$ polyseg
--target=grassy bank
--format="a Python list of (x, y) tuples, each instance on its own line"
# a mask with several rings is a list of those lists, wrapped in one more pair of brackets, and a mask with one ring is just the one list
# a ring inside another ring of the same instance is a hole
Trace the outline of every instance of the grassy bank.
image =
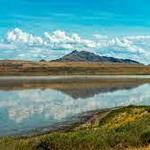
[(150, 150), (150, 107), (138, 107), (130, 106), (128, 107), (122, 108), (109, 112), (101, 113), (97, 113), (85, 123), (76, 127), (72, 130), (63, 132), (57, 132), (39, 136), (28, 138), (21, 139), (15, 138), (0, 138), (0, 150), (39, 150), (121, 150)]
[(141, 65), (139, 64), (135, 65), (119, 63), (108, 63), (88, 62), (41, 62), (21, 61), (8, 61), (4, 60), (6, 61), (0, 61), (0, 74), (1, 76), (6, 75), (33, 75), (37, 76), (42, 75), (150, 75), (150, 66)]

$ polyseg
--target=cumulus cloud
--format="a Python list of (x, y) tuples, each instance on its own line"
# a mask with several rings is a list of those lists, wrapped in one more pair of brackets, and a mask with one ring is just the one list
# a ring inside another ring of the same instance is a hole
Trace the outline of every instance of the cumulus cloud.
[(81, 47), (94, 48), (96, 47), (95, 42), (91, 40), (83, 39), (81, 39), (79, 35), (75, 33), (71, 34), (72, 35), (67, 35), (66, 32), (58, 30), (51, 33), (45, 32), (41, 37), (37, 36), (35, 36), (32, 34), (25, 32), (18, 28), (15, 28), (15, 29), (7, 33), (7, 37), (6, 38), (8, 42), (13, 43), (22, 43), (31, 45), (35, 45), (48, 46), (54, 48), (63, 48), (67, 49), (74, 48), (73, 46)]
[(43, 44), (43, 42), (42, 38), (37, 36), (33, 36), (33, 35), (22, 31), (21, 29), (17, 28), (15, 28), (15, 29), (7, 33), (7, 41), (10, 42), (20, 42), (30, 44)]
[(136, 36), (128, 36), (125, 38), (132, 40), (150, 40), (150, 35), (144, 35), (146, 36), (140, 35)]
[[(150, 63), (150, 50), (149, 52), (150, 46), (150, 35), (123, 36), (110, 36), (99, 34), (94, 34), (90, 36), (82, 37), (79, 34), (75, 33), (66, 33), (65, 31), (57, 30), (53, 32), (45, 32), (41, 35), (37, 36), (36, 34), (32, 34), (24, 31), (18, 28), (15, 28), (7, 33), (5, 40), (4, 39), (5, 43), (1, 43), (0, 46), (1, 53), (0, 56), (1, 57), (8, 58), (8, 54), (10, 53), (10, 56), (15, 59), (30, 59), (35, 60), (43, 58), (46, 59), (54, 59), (60, 57), (65, 54), (75, 49), (80, 50), (86, 50), (95, 52), (102, 55), (117, 57), (122, 58), (128, 58), (133, 59), (146, 63)], [(15, 55), (13, 57), (12, 52), (14, 50)], [(7, 57), (6, 57), (5, 53), (7, 53)], [(4, 54), (4, 51), (1, 50), (5, 50)]]
[(4, 49), (2, 50), (9, 49), (15, 49), (16, 47), (16, 46), (9, 44), (0, 43), (0, 49)]

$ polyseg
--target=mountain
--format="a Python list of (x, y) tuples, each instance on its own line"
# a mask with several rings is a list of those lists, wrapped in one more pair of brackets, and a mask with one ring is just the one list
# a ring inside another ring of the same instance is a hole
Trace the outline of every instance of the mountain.
[(58, 59), (52, 61), (61, 62), (95, 62), (110, 63), (120, 63), (135, 64), (140, 64), (139, 62), (129, 59), (121, 59), (112, 57), (100, 56), (90, 52), (86, 51), (79, 51), (75, 50), (70, 53)]

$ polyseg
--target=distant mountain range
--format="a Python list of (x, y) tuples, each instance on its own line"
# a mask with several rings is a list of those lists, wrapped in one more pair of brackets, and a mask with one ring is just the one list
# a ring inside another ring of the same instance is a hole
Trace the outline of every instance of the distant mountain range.
[(140, 64), (139, 62), (129, 59), (121, 59), (112, 57), (100, 56), (90, 52), (86, 51), (79, 51), (75, 50), (70, 53), (58, 59), (52, 61), (59, 62), (95, 62), (110, 63), (119, 63), (134, 64)]

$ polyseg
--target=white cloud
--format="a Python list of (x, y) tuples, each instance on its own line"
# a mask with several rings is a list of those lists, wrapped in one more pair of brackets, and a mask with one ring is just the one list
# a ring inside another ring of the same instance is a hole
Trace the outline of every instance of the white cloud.
[(10, 42), (20, 42), (30, 44), (43, 44), (43, 42), (42, 38), (37, 36), (33, 36), (33, 35), (22, 31), (21, 29), (15, 28), (15, 29), (7, 33), (7, 41)]
[[(17, 28), (16, 28), (11, 31), (8, 32), (5, 39), (6, 43), (1, 43), (0, 46), (1, 55), (0, 57), (4, 57), (5, 59), (5, 55), (9, 53), (10, 52), (11, 54), (13, 49), (15, 54), (16, 52), (16, 56), (13, 57), (17, 59), (19, 58), (23, 59), (39, 59), (43, 58), (48, 59), (55, 59), (56, 57), (56, 52), (53, 52), (57, 50), (57, 57), (59, 57), (66, 53), (69, 49), (69, 52), (75, 49), (80, 50), (84, 50), (93, 51), (98, 53), (102, 55), (117, 57), (124, 58), (137, 59), (135, 60), (140, 61), (146, 63), (150, 63), (150, 58), (149, 60), (150, 54), (150, 35), (125, 36), (118, 36), (114, 37), (100, 34), (95, 34), (91, 36), (87, 37), (81, 37), (79, 34), (75, 33), (67, 33), (64, 31), (59, 30), (49, 33), (50, 32), (45, 32), (41, 35), (39, 36), (29, 33)], [(9, 51), (5, 52), (6, 54), (2, 51), (5, 49)]]
[(125, 38), (132, 40), (150, 40), (150, 35), (144, 35), (146, 36), (140, 35), (136, 36), (128, 36)]
[(16, 48), (16, 46), (9, 44), (0, 43), (0, 49), (4, 49), (2, 50), (8, 49), (12, 49), (12, 50)]
[(13, 43), (21, 43), (25, 44), (34, 45), (48, 46), (54, 48), (63, 48), (67, 49), (74, 48), (73, 46), (82, 47), (92, 48), (96, 47), (95, 42), (91, 40), (83, 39), (81, 39), (79, 35), (75, 33), (71, 34), (72, 35), (67, 35), (66, 32), (58, 30), (51, 33), (45, 32), (42, 37), (31, 35), (33, 34), (27, 33), (25, 32), (20, 29), (16, 28), (15, 29), (7, 33), (7, 37), (6, 38), (8, 42)]

